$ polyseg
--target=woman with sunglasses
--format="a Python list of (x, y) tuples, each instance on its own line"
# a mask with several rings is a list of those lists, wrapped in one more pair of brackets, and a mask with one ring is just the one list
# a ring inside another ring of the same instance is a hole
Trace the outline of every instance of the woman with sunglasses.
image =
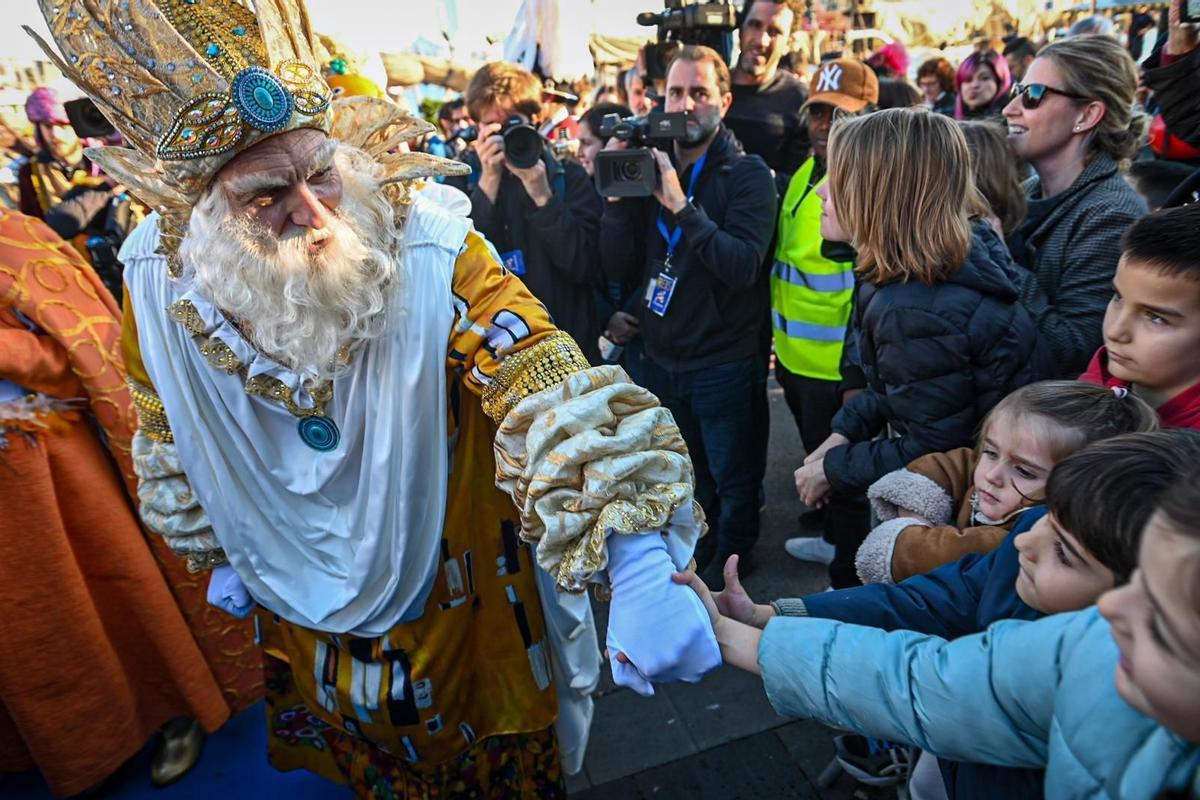
[(984, 50), (970, 54), (960, 65), (954, 77), (958, 94), (955, 115), (958, 120), (998, 118), (1007, 102), (1011, 79), (1007, 61), (1003, 56), (992, 50)]
[(1123, 178), (1121, 165), (1135, 154), (1143, 140), (1145, 116), (1133, 110), (1137, 78), (1136, 66), (1124, 48), (1112, 37), (1082, 36), (1057, 41), (1044, 48), (1027, 70), (1023, 83), (1013, 85), (1012, 98), (1003, 111), (1014, 152), (1032, 166), (1037, 178), (1030, 182), (1027, 218), (1008, 241), (1014, 260), (1027, 269), (1017, 271), (1022, 299), (1054, 357), (1059, 377), (1074, 377), (1082, 372), (1101, 341), (1101, 326), (1120, 252), (1119, 239), (1127, 226), (1149, 211), (1143, 200)]

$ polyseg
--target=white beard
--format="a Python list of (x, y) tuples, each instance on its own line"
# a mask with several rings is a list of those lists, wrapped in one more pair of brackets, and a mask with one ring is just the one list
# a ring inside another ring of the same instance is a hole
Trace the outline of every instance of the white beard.
[[(342, 199), (325, 229), (310, 229), (280, 239), (256, 223), (233, 212), (223, 190), (214, 186), (195, 208), (179, 251), (185, 278), (191, 278), (194, 288), (240, 325), (252, 343), (264, 354), (295, 370), (310, 374), (313, 384), (334, 377), (345, 369), (349, 359), (338, 357), (343, 347), (353, 347), (382, 335), (387, 327), (387, 309), (401, 282), (399, 236), (392, 207), (380, 191), (374, 160), (358, 149), (340, 144), (334, 160), (343, 184)], [(324, 246), (314, 254), (308, 251), (311, 244), (325, 240)]]

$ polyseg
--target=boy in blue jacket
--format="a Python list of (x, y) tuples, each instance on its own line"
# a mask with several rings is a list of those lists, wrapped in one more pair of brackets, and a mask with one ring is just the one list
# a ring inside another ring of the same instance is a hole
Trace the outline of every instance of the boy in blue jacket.
[[(895, 585), (881, 583), (756, 605), (737, 580), (735, 558), (726, 565), (726, 590), (711, 597), (721, 615), (761, 629), (775, 616), (821, 617), (893, 631), (906, 630), (951, 639), (982, 632), (993, 622), (1006, 619), (1033, 620), (1045, 615), (1078, 610), (1093, 604), (1102, 593), (1127, 582), (1135, 564), (1140, 536), (1162, 493), (1183, 471), (1200, 461), (1200, 434), (1186, 430), (1122, 435), (1093, 444), (1057, 464), (1046, 485), (1048, 507), (1028, 510), (998, 549), (985, 555), (971, 554), (954, 563)], [(950, 798), (1032, 797), (1041, 794), (1042, 769), (1016, 769), (944, 760), (940, 764)], [(689, 580), (702, 596), (708, 592), (696, 578), (684, 573), (677, 580)]]

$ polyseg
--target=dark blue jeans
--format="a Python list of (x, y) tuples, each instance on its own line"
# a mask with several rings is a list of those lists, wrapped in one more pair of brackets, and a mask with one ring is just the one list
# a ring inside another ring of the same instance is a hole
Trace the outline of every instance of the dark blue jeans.
[(758, 369), (756, 357), (686, 372), (668, 372), (646, 355), (642, 363), (642, 385), (655, 394), (672, 413), (688, 447), (695, 470), (695, 496), (707, 515), (710, 533), (697, 547), (696, 560), (701, 568), (714, 557), (724, 560), (728, 555), (749, 553), (759, 536), (758, 468), (753, 419), (753, 400)]

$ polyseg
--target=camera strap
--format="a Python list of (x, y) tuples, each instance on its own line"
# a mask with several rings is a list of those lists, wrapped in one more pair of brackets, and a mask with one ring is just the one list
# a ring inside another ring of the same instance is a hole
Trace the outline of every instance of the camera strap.
[[(669, 230), (664, 219), (664, 209), (660, 204), (656, 222), (658, 230), (663, 237), (667, 245), (664, 263), (666, 271), (670, 271), (671, 258), (682, 236), (682, 230), (681, 226), (676, 225), (673, 230)], [(705, 164), (709, 150), (707, 149), (693, 165), (687, 188), (687, 202), (693, 202), (696, 184)]]

